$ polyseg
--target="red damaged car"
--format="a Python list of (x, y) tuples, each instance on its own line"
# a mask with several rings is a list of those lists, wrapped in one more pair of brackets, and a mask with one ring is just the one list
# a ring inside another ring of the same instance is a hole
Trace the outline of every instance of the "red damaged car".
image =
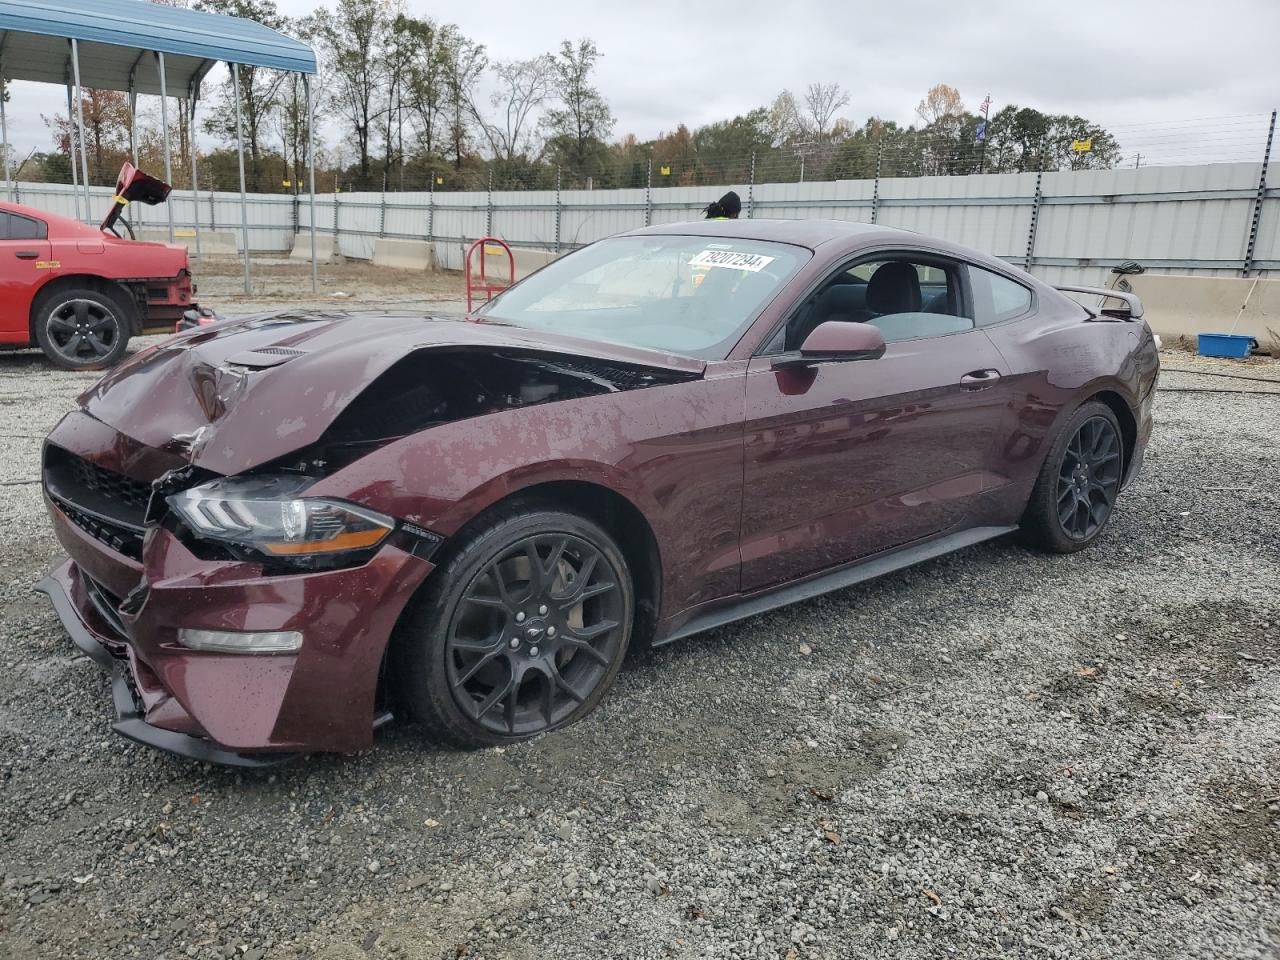
[(1003, 261), (922, 236), (863, 224), (819, 221), (729, 221), (658, 226), (595, 243), (529, 276), (466, 321), (411, 316), (283, 314), (230, 321), (180, 335), (137, 354), (84, 394), (46, 442), (42, 477), (53, 527), (70, 557), (41, 584), (77, 645), (115, 674), (116, 730), (145, 744), (221, 763), (257, 764), (297, 751), (359, 751), (392, 711), (463, 747), (507, 743), (561, 727), (590, 713), (612, 684), (630, 644), (660, 644), (1020, 529), (1030, 543), (1065, 554), (1090, 544), (1105, 527), (1121, 490), (1139, 471), (1149, 434), (1158, 352), (1135, 297), (1114, 311), (1093, 312)]
[(172, 331), (184, 314), (196, 307), (187, 250), (179, 245), (143, 242), (117, 235), (119, 227), (128, 225), (119, 215), (127, 202), (162, 203), (168, 196), (169, 186), (125, 164), (116, 187), (116, 200), (100, 228), (20, 205), (0, 202), (0, 350), (38, 346), (55, 365), (68, 369), (97, 369), (113, 365), (124, 356), (131, 335)]

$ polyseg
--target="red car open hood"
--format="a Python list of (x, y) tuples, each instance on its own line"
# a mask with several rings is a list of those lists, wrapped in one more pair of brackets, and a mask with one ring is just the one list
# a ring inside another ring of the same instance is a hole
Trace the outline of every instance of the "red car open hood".
[(359, 313), (325, 315), (280, 313), (224, 322), (182, 334), (143, 351), (117, 367), (78, 399), (88, 413), (141, 443), (180, 454), (192, 464), (222, 474), (234, 474), (315, 443), (333, 421), (369, 384), (408, 354), (423, 350), (472, 350), (498, 353), (582, 357), (697, 376), (706, 368), (700, 360), (487, 323)]

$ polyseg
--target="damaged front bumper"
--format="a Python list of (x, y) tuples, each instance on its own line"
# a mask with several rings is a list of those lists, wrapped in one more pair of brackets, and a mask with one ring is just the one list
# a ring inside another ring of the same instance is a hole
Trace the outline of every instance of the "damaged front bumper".
[[(253, 564), (199, 561), (163, 528), (150, 530), (142, 564), (137, 564), (92, 536), (52, 502), (50, 512), (58, 539), (71, 556), (35, 588), (47, 595), (76, 646), (113, 675), (114, 730), (139, 743), (204, 762), (243, 767), (270, 765), (304, 752), (353, 752), (371, 746), (374, 730), (390, 717), (377, 703), (379, 674), (386, 645), (404, 604), (433, 567), (430, 563), (389, 545), (360, 567), (286, 575), (263, 575)], [(301, 650), (288, 654), (221, 653), (189, 649), (177, 641), (181, 629), (298, 630), (305, 636)]]
[[(432, 567), (429, 563), (389, 547), (370, 563), (354, 570), (240, 580), (226, 569), (158, 580), (147, 585), (140, 605), (131, 597), (122, 602), (72, 558), (63, 562), (35, 587), (47, 596), (75, 645), (112, 676), (116, 732), (145, 745), (201, 761), (239, 767), (274, 765), (303, 752), (352, 752), (370, 747), (375, 730), (391, 717), (377, 702), (377, 688), (383, 653), (403, 604)], [(302, 651), (286, 655), (219, 653), (187, 649), (176, 641), (179, 626), (229, 624), (299, 629), (305, 638)], [(60, 520), (54, 522), (64, 544), (80, 554), (99, 547), (84, 534)]]
[(36, 591), (46, 594), (76, 647), (100, 668), (111, 675), (113, 704), (116, 715), (112, 730), (137, 743), (187, 758), (229, 767), (258, 768), (279, 765), (295, 758), (297, 753), (248, 754), (222, 749), (207, 739), (152, 725), (145, 720), (145, 706), (134, 692), (136, 683), (127, 655), (114, 656), (105, 644), (105, 638), (93, 631), (81, 617), (72, 598), (74, 562), (67, 561), (34, 587)]

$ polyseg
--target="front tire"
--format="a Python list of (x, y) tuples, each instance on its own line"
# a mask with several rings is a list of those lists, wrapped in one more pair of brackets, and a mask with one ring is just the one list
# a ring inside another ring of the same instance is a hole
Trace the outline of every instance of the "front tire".
[(397, 700), (436, 737), (466, 749), (518, 742), (577, 721), (595, 709), (614, 681), (624, 659), (631, 634), (634, 606), (632, 579), (623, 554), (611, 536), (594, 522), (570, 513), (530, 506), (509, 508), (493, 516), (432, 574), (393, 638), (391, 679)]
[(1121, 431), (1116, 416), (1107, 405), (1099, 401), (1089, 401), (1082, 405), (1066, 422), (1052, 446), (1038, 477), (1021, 524), (1024, 542), (1049, 552), (1072, 553), (1085, 548), (1101, 534), (1111, 515), (1123, 476), (1124, 452)]
[(43, 297), (35, 312), (35, 334), (38, 345), (55, 366), (70, 370), (96, 370), (108, 367), (118, 362), (126, 352), (131, 330), (130, 318), (124, 306), (109, 294), (86, 288), (76, 288), (55, 291)]

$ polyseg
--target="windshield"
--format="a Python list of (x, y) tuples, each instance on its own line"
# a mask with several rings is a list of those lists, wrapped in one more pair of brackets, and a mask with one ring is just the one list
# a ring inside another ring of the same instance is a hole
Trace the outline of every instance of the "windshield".
[(809, 254), (804, 248), (758, 241), (711, 237), (647, 235), (606, 239), (551, 263), (490, 302), (480, 312), (484, 318), (567, 335), (707, 359), (723, 359), (755, 317)]

